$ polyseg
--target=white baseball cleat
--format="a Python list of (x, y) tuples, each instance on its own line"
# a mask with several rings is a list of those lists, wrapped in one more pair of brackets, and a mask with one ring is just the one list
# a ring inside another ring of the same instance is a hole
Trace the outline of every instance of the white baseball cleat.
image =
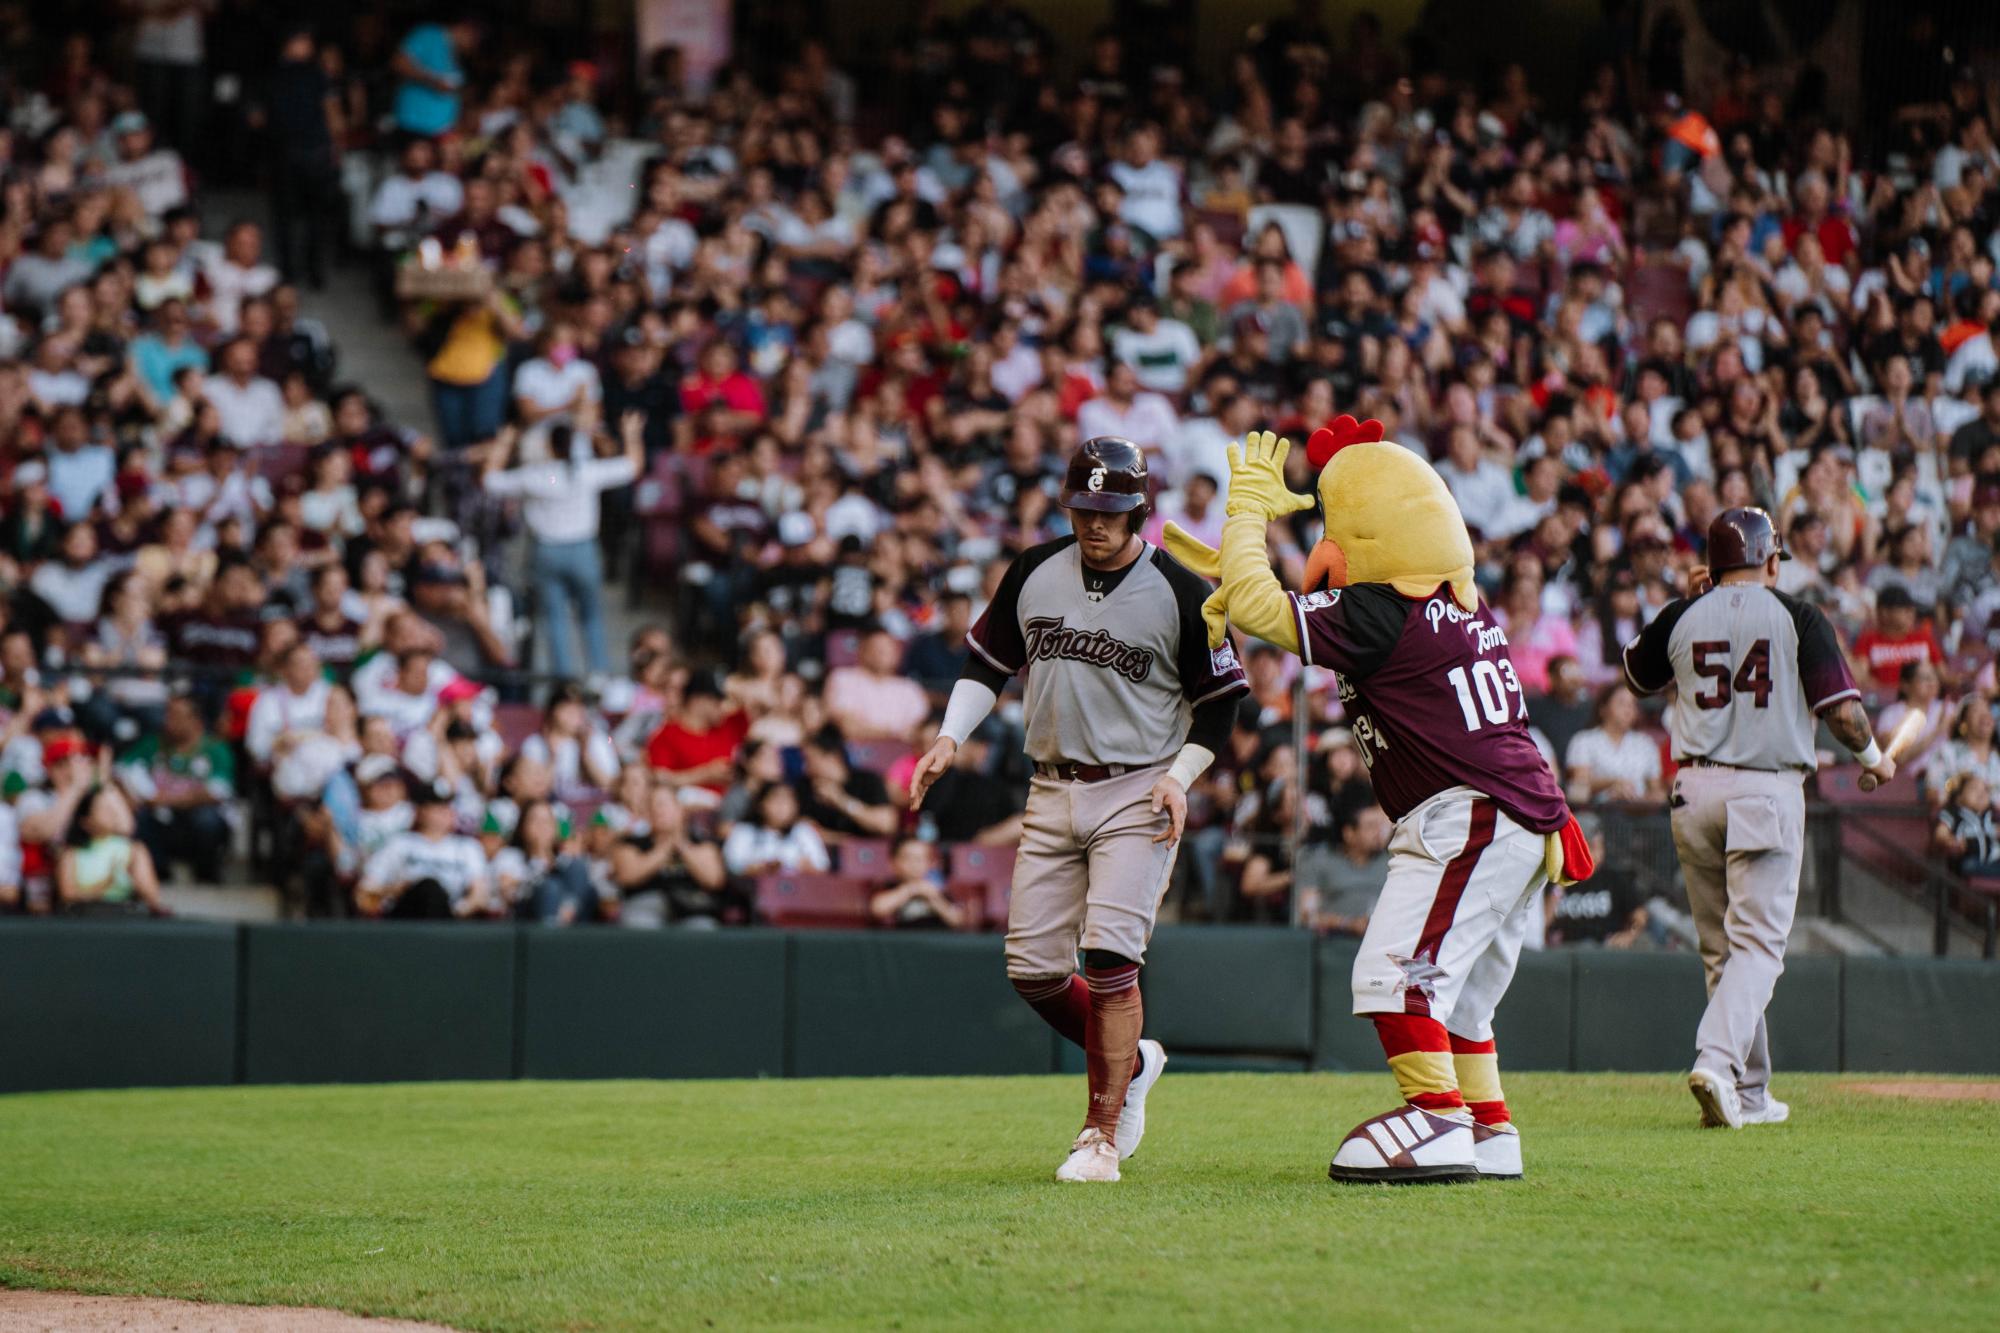
[(1521, 1141), (1518, 1129), (1510, 1122), (1491, 1126), (1474, 1123), (1473, 1134), (1476, 1163), (1482, 1179), (1520, 1179), (1523, 1175)]
[(1329, 1167), (1329, 1178), (1344, 1182), (1413, 1183), (1425, 1182), (1446, 1183), (1475, 1181), (1480, 1178), (1471, 1117), (1466, 1111), (1442, 1115), (1406, 1105), (1358, 1124), (1340, 1144)]
[(1767, 1099), (1763, 1105), (1755, 1110), (1745, 1109), (1740, 1112), (1740, 1121), (1743, 1126), (1781, 1124), (1789, 1120), (1789, 1104), (1775, 1099)]
[(1114, 1141), (1097, 1128), (1087, 1126), (1076, 1139), (1068, 1157), (1054, 1175), (1058, 1182), (1114, 1183), (1120, 1180), (1118, 1152)]
[(1689, 1089), (1701, 1107), (1701, 1123), (1704, 1128), (1725, 1127), (1735, 1129), (1742, 1127), (1744, 1120), (1738, 1092), (1732, 1081), (1711, 1071), (1694, 1068), (1688, 1078)]
[(1148, 1093), (1164, 1072), (1168, 1057), (1160, 1043), (1151, 1039), (1143, 1039), (1138, 1043), (1142, 1064), (1141, 1070), (1131, 1080), (1123, 1103), (1115, 1137), (1119, 1160), (1129, 1159), (1135, 1154), (1145, 1133), (1145, 1102)]

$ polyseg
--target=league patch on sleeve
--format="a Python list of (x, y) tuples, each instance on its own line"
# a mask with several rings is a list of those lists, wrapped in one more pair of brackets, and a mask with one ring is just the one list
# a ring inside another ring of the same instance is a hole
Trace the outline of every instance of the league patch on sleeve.
[(1341, 590), (1322, 590), (1295, 597), (1300, 612), (1309, 612), (1333, 606), (1341, 599)]
[(1226, 641), (1221, 646), (1211, 650), (1211, 671), (1214, 676), (1221, 677), (1240, 672), (1242, 668), (1231, 643)]

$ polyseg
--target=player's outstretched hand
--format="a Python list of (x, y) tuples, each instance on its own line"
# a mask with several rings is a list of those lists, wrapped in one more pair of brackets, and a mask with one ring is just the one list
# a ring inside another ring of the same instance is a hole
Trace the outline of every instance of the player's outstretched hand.
[(1178, 781), (1169, 775), (1163, 775), (1151, 790), (1151, 811), (1156, 814), (1164, 810), (1169, 815), (1168, 826), (1152, 840), (1155, 844), (1164, 842), (1171, 846), (1177, 845), (1183, 833), (1187, 810), (1186, 793)]
[(952, 767), (958, 746), (950, 736), (940, 735), (913, 768), (910, 780), (911, 807), (913, 811), (920, 809), (926, 794), (935, 781)]
[(1229, 517), (1248, 515), (1274, 520), (1310, 507), (1314, 502), (1312, 498), (1291, 492), (1285, 481), (1284, 467), (1290, 448), (1290, 441), (1266, 431), (1248, 433), (1243, 441), (1229, 445), (1230, 489), (1226, 512)]
[(1885, 754), (1877, 764), (1863, 769), (1859, 784), (1863, 790), (1872, 790), (1879, 786), (1885, 785), (1893, 780), (1897, 771), (1896, 759)]

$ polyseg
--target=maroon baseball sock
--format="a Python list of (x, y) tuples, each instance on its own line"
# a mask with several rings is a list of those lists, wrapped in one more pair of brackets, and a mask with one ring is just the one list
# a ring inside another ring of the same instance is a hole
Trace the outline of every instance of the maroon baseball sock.
[(1010, 978), (1018, 994), (1052, 1027), (1063, 1037), (1079, 1047), (1085, 1047), (1088, 1015), (1090, 1007), (1088, 987), (1082, 975), (1073, 973), (1065, 977), (1045, 978)]
[(1115, 1134), (1127, 1090), (1139, 1065), (1137, 1046), (1143, 1027), (1143, 1006), (1138, 983), (1139, 965), (1125, 962), (1111, 967), (1085, 966), (1085, 977), (1089, 990), (1089, 1021), (1087, 1025), (1085, 1047), (1090, 1100), (1085, 1128), (1098, 1128), (1108, 1136)]
[[(1080, 1048), (1085, 1048), (1090, 1002), (1090, 990), (1082, 974), (1072, 974), (1068, 977), (1046, 978), (1009, 978), (1017, 992), (1057, 1033)], [(1143, 1058), (1135, 1056), (1132, 1073), (1135, 1078), (1143, 1069)]]

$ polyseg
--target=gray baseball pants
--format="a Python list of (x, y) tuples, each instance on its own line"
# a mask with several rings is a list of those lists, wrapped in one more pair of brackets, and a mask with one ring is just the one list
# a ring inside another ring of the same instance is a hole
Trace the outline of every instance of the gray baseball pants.
[(1771, 1071), (1765, 1013), (1780, 974), (1796, 908), (1803, 851), (1804, 809), (1802, 774), (1689, 764), (1675, 774), (1670, 821), (1699, 938), (1709, 999), (1697, 1032), (1694, 1066), (1733, 1080), (1747, 1112), (1764, 1106)]

